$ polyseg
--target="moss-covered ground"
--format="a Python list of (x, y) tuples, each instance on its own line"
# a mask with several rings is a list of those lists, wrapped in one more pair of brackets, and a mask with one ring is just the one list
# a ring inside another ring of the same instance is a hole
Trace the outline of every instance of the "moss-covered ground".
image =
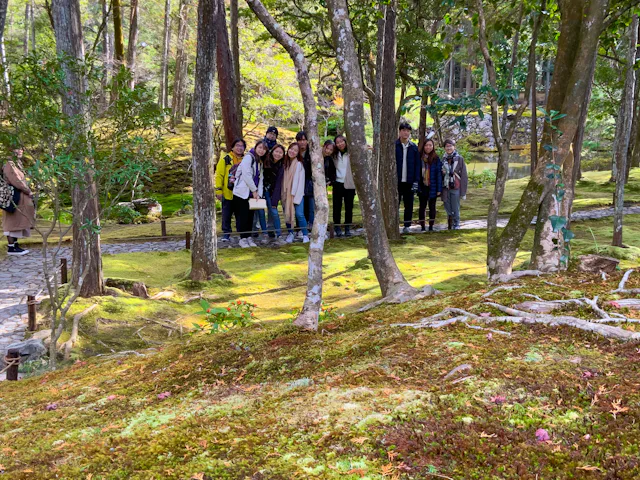
[[(286, 322), (269, 322), (222, 334), (186, 337), (135, 354), (83, 360), (61, 370), (16, 382), (0, 384), (1, 439), (0, 464), (5, 476), (18, 479), (326, 479), (550, 479), (603, 478), (634, 479), (640, 477), (640, 390), (640, 352), (636, 345), (619, 343), (567, 328), (499, 325), (509, 336), (457, 326), (436, 330), (391, 327), (395, 322), (413, 322), (453, 305), (479, 313), (490, 311), (480, 296), (487, 290), (473, 285), (423, 301), (379, 308), (366, 313), (352, 313), (321, 325), (322, 333), (301, 333)], [(609, 301), (621, 273), (604, 282), (599, 276), (571, 274), (546, 278), (559, 286), (548, 285), (541, 279), (526, 279), (527, 289), (496, 293), (492, 298), (508, 306), (523, 299), (522, 290), (550, 299), (598, 295)], [(632, 276), (628, 288), (640, 288), (640, 276)], [(468, 365), (467, 369), (444, 378), (459, 365)]]

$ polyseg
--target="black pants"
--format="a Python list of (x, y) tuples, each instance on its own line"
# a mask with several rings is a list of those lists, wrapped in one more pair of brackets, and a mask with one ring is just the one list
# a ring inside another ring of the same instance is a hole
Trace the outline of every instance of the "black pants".
[(333, 185), (333, 223), (337, 225), (341, 224), (341, 217), (343, 202), (345, 207), (345, 224), (350, 225), (353, 221), (353, 210), (355, 194), (356, 193), (355, 189), (344, 189), (344, 183), (334, 182)]
[(420, 224), (424, 229), (425, 225), (425, 216), (427, 204), (429, 208), (429, 226), (432, 227), (434, 226), (436, 215), (436, 207), (437, 197), (429, 198), (429, 194), (419, 194), (419, 218)]
[[(231, 222), (232, 224), (232, 218), (234, 214), (234, 204), (233, 200), (228, 200), (225, 198), (223, 198), (222, 203), (222, 229), (223, 233), (227, 235), (232, 232)], [(236, 215), (236, 231), (240, 231), (238, 219)]]
[(408, 227), (411, 226), (413, 211), (414, 197), (414, 193), (412, 189), (412, 184), (407, 182), (400, 182), (398, 186), (399, 196), (399, 205), (404, 203), (404, 227)]
[(240, 237), (243, 239), (251, 237), (251, 233), (253, 229), (253, 211), (249, 207), (249, 199), (243, 199), (234, 195), (233, 202), (233, 208), (238, 224), (238, 228), (241, 233)]

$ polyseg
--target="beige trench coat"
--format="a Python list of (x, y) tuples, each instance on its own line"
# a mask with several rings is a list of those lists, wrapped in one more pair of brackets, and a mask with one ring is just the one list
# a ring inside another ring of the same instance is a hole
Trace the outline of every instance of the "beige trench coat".
[(13, 213), (9, 213), (3, 210), (3, 214), (2, 231), (6, 232), (26, 230), (32, 229), (35, 224), (35, 208), (32, 198), (30, 198), (31, 192), (26, 182), (24, 172), (12, 161), (8, 161), (3, 168), (3, 175), (5, 180), (10, 184), (21, 191), (21, 193), (17, 208)]

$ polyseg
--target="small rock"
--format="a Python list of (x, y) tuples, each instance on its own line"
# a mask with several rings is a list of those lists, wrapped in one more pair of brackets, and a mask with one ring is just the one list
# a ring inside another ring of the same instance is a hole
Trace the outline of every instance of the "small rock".
[(579, 262), (578, 269), (583, 272), (597, 274), (603, 273), (611, 274), (615, 272), (620, 262), (620, 260), (614, 258), (602, 256), (603, 255), (590, 254), (592, 255), (584, 255), (579, 257)]
[(7, 350), (12, 349), (18, 349), (21, 357), (22, 361), (29, 361), (36, 360), (40, 358), (46, 353), (46, 349), (43, 341), (38, 339), (32, 339), (8, 345)]
[(31, 338), (31, 339), (40, 340), (44, 342), (42, 343), (46, 346), (50, 343), (51, 335), (51, 329), (44, 329), (46, 330), (41, 330), (34, 332)]

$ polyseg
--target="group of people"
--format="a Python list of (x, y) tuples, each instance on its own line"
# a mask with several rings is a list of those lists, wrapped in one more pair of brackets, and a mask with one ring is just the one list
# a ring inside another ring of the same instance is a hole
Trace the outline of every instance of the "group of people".
[[(292, 243), (295, 239), (294, 224), (303, 243), (308, 243), (315, 216), (314, 187), (308, 138), (304, 131), (297, 132), (296, 141), (286, 147), (278, 142), (278, 129), (271, 125), (263, 138), (247, 151), (246, 142), (240, 138), (233, 141), (228, 153), (223, 153), (216, 167), (215, 184), (217, 198), (222, 201), (222, 242), (230, 242), (232, 218), (236, 218), (236, 228), (240, 235), (240, 247), (247, 248), (257, 246), (254, 239), (262, 232), (265, 242), (271, 237), (279, 244)], [(425, 139), (420, 147), (411, 141), (412, 126), (403, 122), (399, 127), (399, 137), (396, 143), (399, 203), (404, 205), (404, 233), (408, 233), (412, 220), (415, 195), (419, 197), (419, 220), (422, 230), (427, 230), (425, 221), (427, 206), (429, 211), (428, 229), (432, 231), (435, 223), (437, 198), (442, 198), (448, 217), (448, 229), (458, 229), (460, 222), (460, 199), (466, 197), (468, 181), (466, 165), (462, 157), (457, 153), (454, 140), (444, 141), (445, 156), (441, 160), (436, 152), (435, 142), (430, 138)], [(333, 220), (336, 236), (351, 236), (354, 201), (356, 193), (346, 137), (339, 134), (334, 140), (327, 140), (323, 146), (326, 186), (332, 188)], [(278, 207), (281, 203), (288, 235), (284, 238)], [(341, 217), (344, 208), (344, 225)], [(264, 199), (264, 206), (258, 203)]]

